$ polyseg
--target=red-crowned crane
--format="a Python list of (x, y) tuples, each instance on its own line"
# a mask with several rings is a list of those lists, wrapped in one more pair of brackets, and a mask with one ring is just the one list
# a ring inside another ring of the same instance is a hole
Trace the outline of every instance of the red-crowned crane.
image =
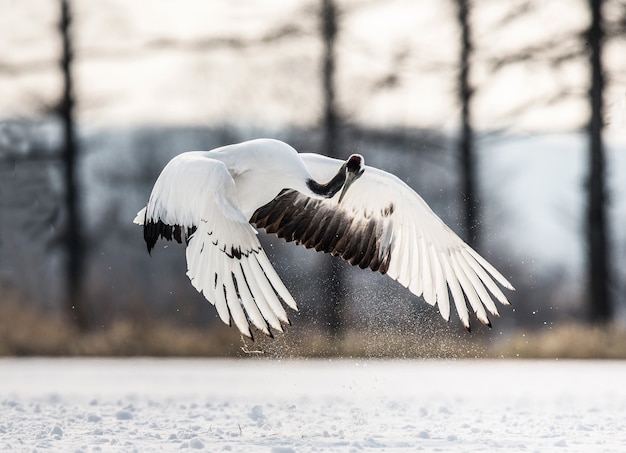
[(355, 154), (343, 161), (316, 154), (301, 154), (287, 144), (274, 139), (259, 139), (205, 151), (186, 152), (174, 157), (164, 168), (155, 184), (146, 207), (139, 211), (134, 222), (143, 226), (145, 239), (149, 253), (159, 238), (186, 242), (187, 274), (193, 286), (215, 306), (222, 321), (229, 325), (233, 321), (241, 333), (251, 338), (250, 323), (267, 335), (272, 335), (271, 329), (283, 332), (281, 323), (290, 323), (281, 301), (297, 311), (296, 303), (270, 263), (257, 237), (256, 226), (287, 240), (343, 258), (353, 265), (386, 274), (432, 305), (437, 304), (443, 319), (450, 318), (450, 292), (462, 324), (469, 329), (467, 301), (481, 322), (490, 326), (486, 311), (499, 316), (492, 295), (504, 305), (510, 304), (496, 283), (512, 290), (512, 286), (498, 271), (446, 226), (417, 193), (392, 174), (365, 165), (363, 157)]

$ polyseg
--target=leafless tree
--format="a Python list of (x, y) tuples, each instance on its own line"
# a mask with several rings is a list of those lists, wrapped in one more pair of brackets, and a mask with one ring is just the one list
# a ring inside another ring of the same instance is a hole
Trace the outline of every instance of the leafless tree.
[(588, 0), (591, 13), (591, 21), (587, 34), (587, 40), (589, 48), (589, 63), (591, 79), (589, 94), (591, 113), (588, 126), (589, 142), (589, 171), (587, 183), (587, 222), (586, 231), (587, 235), (588, 295), (589, 300), (588, 309), (588, 315), (591, 322), (609, 322), (613, 314), (609, 289), (610, 267), (608, 247), (609, 241), (608, 234), (606, 206), (607, 202), (604, 147), (602, 138), (604, 109), (603, 100), (603, 94), (605, 83), (602, 56), (602, 48), (605, 36), (602, 11), (603, 0)]
[(83, 232), (80, 211), (80, 201), (77, 178), (77, 164), (79, 153), (79, 148), (76, 136), (72, 69), (73, 59), (73, 52), (71, 34), (71, 6), (69, 0), (60, 0), (61, 17), (59, 26), (62, 42), (61, 68), (63, 79), (63, 92), (58, 107), (63, 129), (62, 152), (64, 167), (66, 222), (63, 236), (67, 255), (66, 260), (67, 295), (66, 300), (66, 312), (75, 323), (78, 328), (83, 329), (87, 328), (87, 319), (81, 293), (81, 285), (83, 274), (84, 258), (82, 238)]
[(461, 128), (458, 146), (460, 159), (461, 182), (463, 198), (465, 241), (476, 250), (479, 246), (480, 238), (479, 207), (478, 196), (476, 184), (476, 161), (474, 137), (471, 114), (471, 104), (474, 90), (470, 84), (470, 62), (473, 49), (470, 18), (471, 12), (471, 0), (455, 0), (457, 8), (457, 16), (461, 40), (457, 88), (458, 98), (461, 105)]

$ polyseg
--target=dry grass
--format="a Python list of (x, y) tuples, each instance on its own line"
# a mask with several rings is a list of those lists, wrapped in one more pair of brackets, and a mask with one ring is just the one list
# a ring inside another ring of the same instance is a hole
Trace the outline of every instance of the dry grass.
[(548, 358), (575, 359), (626, 359), (626, 329), (622, 326), (613, 325), (601, 326), (593, 326), (571, 322), (559, 325), (549, 330), (537, 331), (517, 331), (490, 346), (489, 354), (496, 357)]
[(139, 323), (127, 318), (113, 321), (108, 326), (86, 332), (80, 332), (70, 323), (62, 317), (47, 315), (34, 310), (9, 304), (0, 307), (0, 355), (35, 356), (224, 356), (235, 355), (240, 352), (241, 342), (238, 336), (230, 329), (221, 327), (204, 331), (196, 328), (184, 328), (156, 320)]
[(429, 333), (420, 335), (381, 328), (375, 331), (352, 330), (335, 339), (326, 332), (307, 326), (290, 327), (285, 334), (277, 333), (274, 339), (269, 338), (257, 332), (255, 341), (243, 340), (234, 328), (216, 324), (205, 329), (178, 326), (158, 320), (138, 322), (126, 318), (114, 321), (107, 326), (81, 333), (63, 317), (49, 315), (13, 304), (0, 306), (0, 356), (169, 356), (176, 357), (223, 356), (262, 356), (278, 358), (313, 357), (365, 357), (380, 358), (384, 357), (401, 358), (426, 357), (478, 357), (484, 355), (484, 349), (465, 334), (456, 339), (445, 335)]
[(5, 300), (0, 307), (0, 356), (103, 356), (240, 357), (260, 355), (277, 358), (314, 357), (414, 358), (491, 358), (495, 357), (514, 358), (575, 358), (626, 359), (626, 328), (615, 326), (589, 326), (570, 323), (542, 331), (516, 331), (497, 336), (484, 332), (472, 334), (456, 331), (449, 325), (443, 324), (441, 329), (429, 332), (417, 331), (410, 332), (385, 328), (370, 330), (350, 330), (337, 339), (310, 326), (297, 326), (271, 340), (258, 333), (256, 342), (242, 340), (236, 330), (219, 324), (206, 329), (184, 327), (157, 320), (137, 322), (126, 318), (117, 320), (104, 327), (85, 333), (78, 332), (65, 318), (44, 313)]

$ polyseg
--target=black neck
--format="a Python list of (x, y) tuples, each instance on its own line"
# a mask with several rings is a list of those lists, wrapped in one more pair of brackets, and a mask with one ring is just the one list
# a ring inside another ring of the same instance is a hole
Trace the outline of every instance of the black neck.
[(307, 185), (312, 192), (318, 195), (322, 196), (326, 198), (332, 198), (343, 186), (345, 182), (346, 178), (345, 164), (341, 166), (341, 167), (337, 174), (328, 182), (324, 184), (321, 184), (316, 181), (312, 179), (307, 180)]

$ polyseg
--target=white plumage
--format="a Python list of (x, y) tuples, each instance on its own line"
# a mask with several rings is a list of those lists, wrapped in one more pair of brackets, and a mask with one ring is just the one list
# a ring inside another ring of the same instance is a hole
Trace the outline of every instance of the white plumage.
[(437, 217), (419, 195), (396, 177), (379, 169), (365, 166), (361, 156), (353, 155), (345, 162), (315, 154), (299, 154), (290, 146), (277, 140), (259, 139), (204, 152), (200, 151), (180, 154), (170, 161), (157, 179), (146, 207), (139, 211), (134, 222), (144, 226), (144, 237), (150, 251), (159, 237), (186, 241), (187, 274), (195, 288), (214, 304), (222, 321), (228, 324), (232, 321), (245, 336), (252, 337), (249, 322), (269, 336), (272, 329), (282, 331), (281, 323), (289, 323), (282, 301), (297, 311), (297, 305), (268, 260), (259, 242), (253, 225), (310, 248), (340, 256), (355, 265), (385, 273), (431, 304), (438, 305), (442, 317), (448, 321), (450, 314), (449, 291), (462, 323), (469, 329), (469, 316), (466, 300), (481, 322), (489, 324), (487, 312), (497, 316), (498, 312), (491, 295), (503, 304), (509, 305), (506, 297), (495, 282), (509, 289), (514, 288), (498, 271), (466, 244)]

